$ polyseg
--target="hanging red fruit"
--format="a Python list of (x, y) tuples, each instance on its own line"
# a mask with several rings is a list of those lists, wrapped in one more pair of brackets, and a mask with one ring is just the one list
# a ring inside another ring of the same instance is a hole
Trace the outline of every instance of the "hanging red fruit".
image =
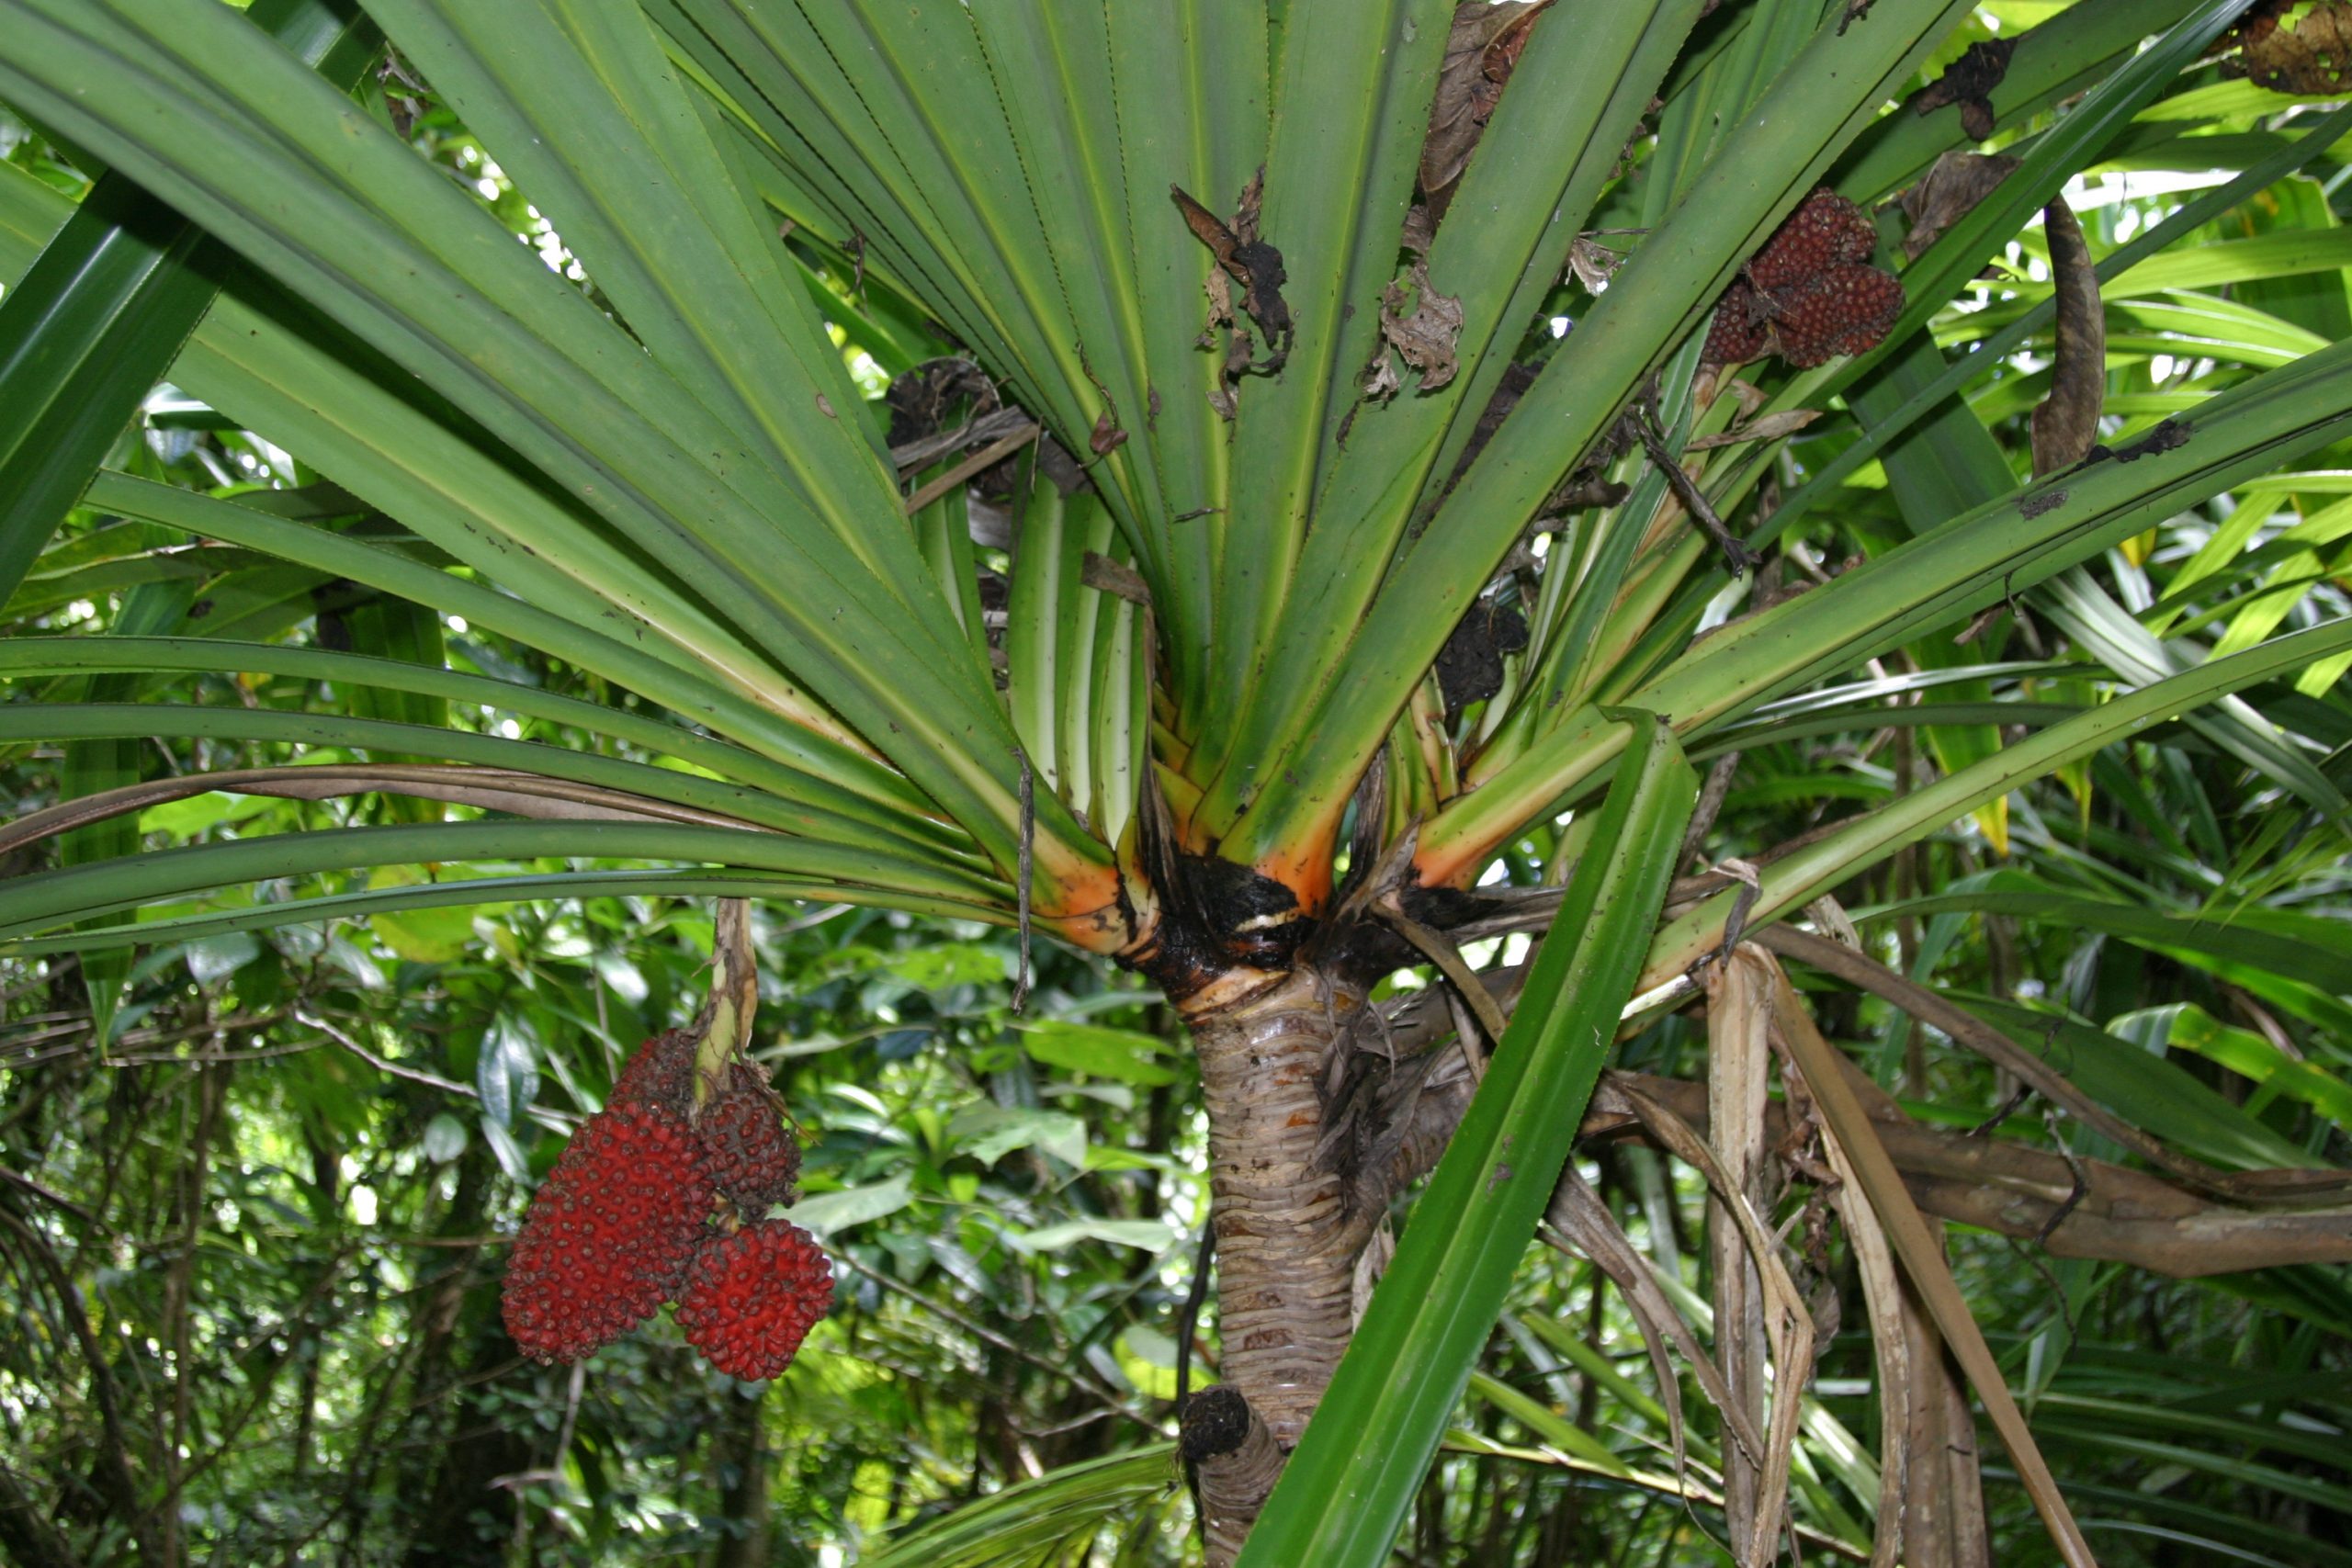
[(618, 1077), (607, 1108), (587, 1118), (536, 1196), (513, 1253), (503, 1294), (508, 1331), (526, 1355), (545, 1360), (577, 1360), (647, 1318), (673, 1298), (688, 1338), (722, 1370), (749, 1380), (773, 1376), (788, 1363), (808, 1328), (831, 1305), (831, 1267), (808, 1232), (764, 1217), (769, 1207), (795, 1201), (801, 1152), (780, 1100), (744, 1052), (757, 995), (747, 911), (741, 900), (725, 900), (717, 911), (714, 943), (719, 978), (693, 1027), (660, 1033), (640, 1045)]
[(614, 1086), (608, 1104), (616, 1108), (627, 1105), (650, 1105), (684, 1115), (691, 1105), (694, 1068), (700, 1038), (694, 1030), (677, 1029), (650, 1038), (633, 1054)]
[(763, 1217), (772, 1205), (795, 1201), (802, 1154), (779, 1101), (761, 1070), (747, 1061), (729, 1060), (717, 1071), (717, 1088), (697, 1111), (693, 1090), (701, 1039), (694, 1031), (673, 1031), (646, 1041), (627, 1065), (613, 1090), (612, 1104), (650, 1106), (685, 1119), (694, 1129), (696, 1153), (711, 1183), (748, 1218)]
[(682, 1117), (638, 1105), (599, 1111), (583, 1123), (537, 1194), (512, 1254), (503, 1292), (503, 1317), (509, 1333), (526, 1354), (543, 1360), (577, 1360), (648, 1318), (678, 1292), (704, 1238), (715, 1194)]
[(753, 1069), (738, 1065), (731, 1075), (729, 1088), (704, 1106), (695, 1122), (696, 1146), (705, 1171), (717, 1189), (748, 1217), (762, 1217), (772, 1205), (792, 1202), (797, 1196), (797, 1179), (801, 1161), (801, 1151), (764, 1080)]
[(809, 1234), (784, 1220), (766, 1220), (707, 1243), (695, 1261), (675, 1314), (689, 1341), (722, 1371), (749, 1382), (776, 1376), (789, 1365), (809, 1329), (831, 1309), (833, 1280), (830, 1262)]

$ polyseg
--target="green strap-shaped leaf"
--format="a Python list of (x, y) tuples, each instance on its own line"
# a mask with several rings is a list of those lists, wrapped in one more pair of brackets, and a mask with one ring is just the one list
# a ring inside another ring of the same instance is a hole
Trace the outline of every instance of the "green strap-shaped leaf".
[[(0, 90), (65, 124), (171, 192), (244, 254), (374, 342), (571, 494), (599, 520), (582, 537), (652, 556), (903, 769), (952, 818), (976, 826), (993, 860), (1012, 865), (1023, 840), (1012, 735), (998, 700), (899, 528), (854, 541), (800, 499), (793, 480), (742, 452), (730, 428), (636, 343), (390, 135), (312, 83), (237, 48), (209, 6), (175, 0), (169, 28), (133, 20), (139, 6), (0, 2)], [(1037, 803), (1032, 845), (1042, 886), (1097, 878), (1109, 855), (1051, 795)], [(886, 548), (903, 557), (906, 571), (877, 575), (865, 555)], [(798, 418), (843, 418), (813, 392)], [(293, 155), (294, 143), (336, 150), (324, 163)], [(136, 79), (136, 92), (96, 92), (90, 85)], [(237, 166), (251, 176), (222, 183), (219, 166)], [(937, 612), (910, 615), (903, 592)]]
[(947, 897), (876, 888), (818, 877), (794, 877), (757, 872), (593, 870), (587, 871), (468, 877), (434, 883), (400, 885), (369, 890), (86, 928), (67, 935), (0, 940), (0, 952), (16, 958), (66, 952), (97, 954), (134, 946), (158, 949), (229, 933), (325, 923), (336, 919), (368, 920), (377, 916), (462, 907), (477, 909), (557, 899), (730, 897), (820, 902), (850, 896), (867, 907), (901, 910), (927, 917), (1012, 923), (1011, 914)]
[[(2054, 725), (2007, 747), (1995, 756), (1921, 789), (1777, 862), (1764, 873), (1763, 890), (1747, 913), (1748, 925), (1761, 925), (1787, 915), (1830, 887), (1995, 797), (2226, 694), (2278, 678), (2352, 647), (2352, 625), (2338, 621), (2276, 638), (2253, 650), (2215, 660)], [(1733, 900), (1728, 894), (1711, 898), (1659, 931), (1648, 974), (1657, 981), (1672, 976), (1718, 942)]]
[(936, 1522), (893, 1538), (880, 1553), (865, 1560), (869, 1568), (987, 1568), (993, 1564), (1062, 1560), (1039, 1554), (1079, 1535), (1090, 1540), (1095, 1529), (1118, 1513), (1145, 1507), (1168, 1492), (1174, 1473), (1172, 1445), (1159, 1442), (1126, 1453), (1066, 1466), (958, 1509)]
[[(66, 746), (57, 775), (62, 795), (74, 798), (140, 781), (143, 738), (128, 733), (79, 739)], [(194, 583), (182, 581), (142, 583), (123, 594), (115, 626), (132, 635), (168, 630), (183, 622), (194, 597)], [(71, 875), (75, 868), (137, 854), (141, 840), (135, 818), (95, 822), (63, 834), (58, 848), (59, 875)], [(92, 1006), (93, 1035), (102, 1044), (108, 1039), (131, 967), (128, 953), (85, 959), (81, 976)], [(74, 694), (103, 703), (117, 702), (137, 686), (137, 676), (111, 673), (72, 682)], [(20, 716), (22, 708), (44, 714), (57, 710), (57, 704), (13, 705), (3, 717)]]
[[(1432, 288), (1461, 301), (1460, 374), (1438, 389), (1422, 383), (1384, 401), (1346, 399), (1354, 421), (1348, 441), (1331, 452), (1313, 528), (1302, 543), (1289, 607), (1278, 629), (1272, 661), (1299, 670), (1337, 659), (1354, 627), (1352, 616), (1321, 613), (1325, 605), (1359, 604), (1369, 598), (1424, 497), (1453, 471), (1512, 358), (1514, 337), (1534, 317), (1559, 277), (1577, 230), (1614, 171), (1622, 150), (1699, 13), (1694, 0), (1654, 7), (1627, 7), (1565, 28), (1550, 22), (1535, 27), (1511, 79), (1521, 90), (1504, 95), (1463, 179), (1458, 204), (1476, 219), (1439, 227), (1428, 263)], [(1196, 743), (1203, 777), (1217, 759), (1248, 755), (1261, 740), (1211, 709)], [(1247, 707), (1250, 691), (1230, 694)]]
[(990, 894), (987, 885), (930, 864), (778, 834), (695, 826), (594, 821), (533, 822), (483, 819), (431, 825), (344, 829), (278, 834), (168, 850), (15, 878), (0, 908), (0, 938), (32, 935), (60, 925), (242, 883), (376, 867), (563, 858), (686, 862), (775, 874), (795, 880), (816, 879), (934, 899), (979, 901)]
[[(8, 599), (150, 389), (163, 376), (216, 294), (228, 253), (120, 173), (104, 173), (72, 219), (0, 306), (0, 406), (10, 413), (0, 428), (0, 602)], [(343, 88), (356, 84), (375, 54), (379, 33), (349, 0), (259, 0), (249, 15), (299, 57)]]
[[(1936, 0), (1878, 0), (1866, 28), (1823, 28), (1749, 112), (1667, 221), (1649, 236), (1543, 372), (1427, 529), (1415, 536), (1365, 604), (1321, 607), (1316, 613), (1343, 617), (1354, 633), (1344, 651), (1309, 665), (1265, 665), (1258, 678), (1247, 753), (1262, 758), (1254, 779), (1282, 778), (1284, 786), (1253, 795), (1227, 833), (1222, 853), (1250, 862), (1339, 817), (1362, 765), (1386, 734), (1401, 704), (1545, 494), (1565, 477), (1685, 327), (1695, 323), (1736, 270), (1956, 22), (1966, 7)], [(1201, 809), (1213, 827), (1242, 803), (1253, 778), (1229, 771)], [(1238, 457), (1237, 481), (1249, 493)]]
[(1393, 1539), (1469, 1377), (1556, 1181), (1642, 962), (1642, 948), (1660, 909), (1697, 789), (1669, 728), (1652, 714), (1632, 713), (1635, 734), (1518, 1007), (1475, 1099), (1418, 1205), (1393, 1263), (1240, 1559), (1239, 1568), (1314, 1563), (1319, 1568), (1373, 1568), (1386, 1562)]
[[(2195, 502), (2352, 430), (2343, 409), (2352, 377), (2352, 346), (2337, 344), (2248, 381), (2202, 404), (2187, 445), (2130, 463), (2102, 462), (1982, 506), (1871, 561), (1826, 588), (1745, 620), (1696, 646), (1635, 690), (1633, 701), (1671, 716), (1684, 734), (1695, 734), (1943, 625), (1952, 625), (2008, 592), (2030, 587)], [(1589, 712), (1563, 720), (1560, 729), (1432, 820), (1420, 839), (1423, 862), (1493, 833), (1498, 822), (1586, 787), (1610, 761), (1617, 737), (1597, 714)]]

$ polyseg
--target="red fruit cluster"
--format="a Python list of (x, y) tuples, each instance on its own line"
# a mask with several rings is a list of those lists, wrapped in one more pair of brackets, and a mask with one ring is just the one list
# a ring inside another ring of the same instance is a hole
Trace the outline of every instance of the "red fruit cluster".
[(773, 1205), (794, 1201), (802, 1155), (758, 1071), (743, 1063), (729, 1063), (723, 1086), (696, 1112), (692, 1106), (697, 1041), (689, 1031), (673, 1031), (645, 1042), (614, 1087), (613, 1105), (648, 1105), (684, 1117), (695, 1128), (696, 1147), (706, 1176), (748, 1216), (758, 1217)]
[(683, 1122), (650, 1108), (622, 1108), (594, 1115), (582, 1125), (537, 1194), (511, 1258), (503, 1297), (506, 1329), (525, 1353), (542, 1359), (576, 1360), (646, 1319), (677, 1292), (704, 1238), (714, 1193)]
[(1868, 265), (1876, 244), (1876, 231), (1860, 208), (1825, 187), (1816, 189), (1767, 242), (1719, 302), (1702, 357), (1714, 364), (1734, 364), (1776, 353), (1795, 367), (1814, 367), (1837, 355), (1860, 353), (1878, 344), (1902, 311), (1905, 298), (1895, 276)]
[(536, 1196), (510, 1262), (503, 1300), (507, 1330), (526, 1354), (543, 1360), (577, 1360), (650, 1317), (664, 1301), (677, 1299), (688, 1338), (721, 1369), (746, 1379), (772, 1376), (787, 1365), (808, 1330), (830, 1307), (831, 1269), (806, 1231), (769, 1220), (736, 1231), (739, 1213), (757, 1214), (795, 1198), (800, 1151), (755, 1068), (730, 1063), (726, 1088), (692, 1114), (697, 1036), (675, 1030), (647, 1041), (624, 1070), (607, 1109), (587, 1119)]
[(831, 1266), (810, 1235), (786, 1221), (764, 1220), (705, 1247), (695, 1259), (676, 1314), (690, 1342), (721, 1371), (749, 1382), (775, 1376), (789, 1364), (808, 1330), (829, 1310), (833, 1282)]

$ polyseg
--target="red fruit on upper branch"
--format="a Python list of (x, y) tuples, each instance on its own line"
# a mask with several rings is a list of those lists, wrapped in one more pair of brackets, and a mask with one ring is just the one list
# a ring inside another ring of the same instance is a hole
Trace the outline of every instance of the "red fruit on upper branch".
[(1861, 353), (1877, 344), (1901, 315), (1905, 302), (1901, 282), (1892, 275), (1871, 266), (1849, 265), (1831, 268), (1804, 288), (1789, 290), (1781, 296), (1781, 312), (1770, 325), (1781, 355), (1792, 366), (1808, 369), (1838, 355)]
[(1777, 353), (1796, 367), (1812, 367), (1839, 355), (1857, 354), (1876, 346), (1901, 314), (1905, 300), (1899, 278), (1868, 264), (1876, 243), (1876, 231), (1863, 209), (1825, 187), (1815, 190), (1767, 242), (1726, 291), (1716, 310), (1702, 357), (1712, 364), (1733, 364)]
[(1729, 365), (1762, 357), (1769, 350), (1765, 312), (1755, 288), (1744, 278), (1739, 278), (1727, 289), (1715, 313), (1702, 357), (1707, 363)]
[(1868, 261), (1876, 247), (1876, 231), (1860, 207), (1824, 186), (1814, 191), (1775, 232), (1747, 265), (1747, 275), (1758, 288), (1770, 293), (1804, 284), (1833, 266)]
[(650, 1106), (630, 1105), (607, 1110), (587, 1119), (538, 1190), (511, 1257), (502, 1299), (507, 1331), (526, 1354), (543, 1360), (573, 1360), (588, 1354), (650, 1316), (678, 1292), (705, 1236), (714, 1192), (683, 1118)]
[(707, 1243), (695, 1261), (675, 1314), (689, 1341), (722, 1371), (750, 1382), (775, 1376), (789, 1365), (809, 1328), (830, 1310), (833, 1282), (831, 1264), (808, 1232), (783, 1220), (767, 1220)]

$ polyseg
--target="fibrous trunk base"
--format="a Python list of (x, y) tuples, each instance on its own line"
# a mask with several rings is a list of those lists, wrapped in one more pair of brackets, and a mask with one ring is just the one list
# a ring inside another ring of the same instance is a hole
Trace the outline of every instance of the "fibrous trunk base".
[(1211, 1568), (1229, 1566), (1325, 1389), (1352, 1332), (1352, 1274), (1369, 1228), (1322, 1147), (1334, 1046), (1364, 1003), (1362, 989), (1310, 968), (1281, 976), (1243, 973), (1226, 976), (1187, 1003), (1208, 1110), (1223, 1385), (1189, 1402), (1184, 1416), (1187, 1456), (1194, 1461)]

